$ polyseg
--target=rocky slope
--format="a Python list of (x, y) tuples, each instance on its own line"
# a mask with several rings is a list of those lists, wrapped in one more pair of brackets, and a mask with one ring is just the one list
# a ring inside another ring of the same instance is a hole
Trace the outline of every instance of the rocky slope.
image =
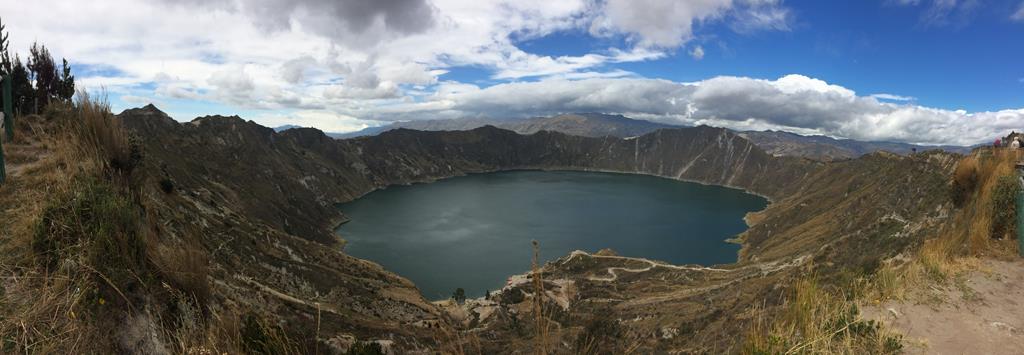
[(740, 236), (745, 245), (739, 263), (712, 268), (667, 265), (656, 261), (576, 253), (544, 266), (545, 310), (561, 331), (551, 334), (553, 350), (571, 352), (575, 340), (590, 330), (595, 318), (610, 319), (623, 342), (605, 346), (613, 352), (632, 347), (643, 352), (736, 351), (737, 337), (748, 325), (751, 304), (777, 305), (785, 283), (812, 268), (835, 274), (869, 271), (884, 260), (917, 245), (931, 229), (942, 222), (946, 198), (943, 192), (954, 157), (944, 153), (924, 153), (906, 157), (880, 153), (845, 162), (823, 163), (800, 158), (774, 157), (729, 130), (707, 127), (663, 129), (635, 138), (584, 137), (544, 131), (527, 136), (494, 127), (448, 132), (427, 132), (399, 129), (368, 137), (337, 141), (314, 129), (291, 129), (280, 133), (236, 117), (207, 116), (181, 125), (152, 106), (124, 111), (118, 118), (141, 139), (147, 160), (179, 191), (164, 198), (164, 219), (169, 231), (199, 231), (212, 264), (211, 279), (223, 303), (254, 308), (274, 316), (308, 338), (313, 319), (323, 318), (315, 339), (345, 350), (355, 339), (384, 341), (402, 352), (442, 346), (448, 324), (476, 341), (485, 353), (523, 351), (533, 346), (529, 300), (535, 294), (527, 277), (514, 277), (507, 287), (486, 300), (474, 300), (464, 307), (442, 307), (426, 302), (411, 283), (372, 264), (343, 254), (332, 227), (343, 217), (332, 205), (390, 185), (423, 182), (470, 173), (512, 169), (564, 169), (627, 172), (742, 188), (771, 198), (773, 202), (766, 210), (749, 217), (752, 228)]
[(870, 142), (845, 139), (839, 139), (823, 136), (806, 136), (780, 131), (746, 131), (738, 133), (753, 142), (770, 154), (780, 156), (799, 156), (824, 161), (851, 159), (875, 152), (882, 151), (906, 155), (916, 151), (923, 151), (933, 149), (938, 149), (961, 154), (969, 152), (972, 147), (948, 146), (923, 146), (903, 143), (887, 142)]
[[(635, 120), (619, 115), (610, 115), (586, 113), (524, 119), (482, 119), (474, 118), (397, 122), (385, 126), (368, 128), (360, 131), (342, 134), (328, 133), (332, 137), (342, 139), (377, 135), (387, 131), (401, 128), (425, 131), (456, 131), (469, 130), (489, 125), (514, 131), (521, 134), (531, 134), (543, 131), (559, 132), (571, 135), (591, 137), (612, 136), (622, 138), (639, 136), (664, 128), (678, 128), (682, 127), (641, 120)], [(745, 131), (736, 133), (751, 141), (763, 150), (772, 155), (779, 156), (803, 157), (821, 161), (845, 160), (855, 158), (878, 151), (885, 151), (905, 155), (918, 151), (938, 149), (961, 154), (969, 152), (972, 147), (948, 146), (924, 146), (902, 143), (861, 141), (849, 139), (839, 139), (823, 136), (806, 136), (780, 131)]]

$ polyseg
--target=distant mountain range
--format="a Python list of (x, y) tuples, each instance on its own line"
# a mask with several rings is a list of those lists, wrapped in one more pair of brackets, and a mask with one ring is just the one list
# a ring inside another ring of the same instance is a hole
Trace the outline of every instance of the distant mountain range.
[(304, 128), (301, 126), (296, 125), (292, 125), (288, 124), (290, 125), (284, 125), (272, 128), (276, 132), (281, 132), (289, 129), (298, 128)]
[(356, 132), (341, 134), (329, 134), (330, 136), (341, 139), (375, 135), (391, 130), (401, 128), (426, 131), (460, 131), (469, 130), (489, 125), (514, 131), (521, 134), (532, 134), (541, 131), (551, 131), (586, 137), (602, 137), (606, 136), (625, 137), (639, 136), (663, 128), (676, 128), (680, 126), (659, 123), (643, 120), (632, 119), (619, 115), (610, 115), (594, 113), (582, 113), (578, 114), (566, 114), (548, 117), (539, 117), (524, 119), (485, 119), (475, 118), (432, 120), (397, 122), (384, 126), (367, 128)]
[[(489, 125), (514, 131), (521, 134), (531, 134), (543, 131), (550, 131), (585, 137), (597, 137), (612, 136), (622, 138), (639, 136), (664, 128), (677, 128), (682, 126), (666, 124), (628, 118), (624, 116), (593, 113), (581, 113), (523, 119), (490, 119), (472, 118), (395, 122), (385, 126), (373, 127), (350, 133), (326, 133), (335, 139), (344, 139), (366, 136), (374, 136), (384, 132), (400, 128), (424, 131), (465, 131)], [(959, 153), (968, 153), (972, 147), (950, 146), (927, 146), (890, 142), (872, 142), (847, 139), (838, 139), (825, 136), (807, 136), (781, 131), (744, 131), (736, 133), (751, 141), (770, 154), (778, 156), (794, 156), (826, 161), (854, 158), (877, 151), (885, 151), (905, 155), (917, 150), (922, 151), (936, 149)], [(296, 126), (289, 125), (275, 128), (279, 132)]]

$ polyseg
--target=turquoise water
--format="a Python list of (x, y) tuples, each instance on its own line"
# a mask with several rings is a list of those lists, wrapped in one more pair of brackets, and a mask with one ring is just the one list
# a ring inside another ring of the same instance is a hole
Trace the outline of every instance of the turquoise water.
[(477, 296), (503, 286), (508, 276), (530, 270), (531, 240), (539, 240), (541, 260), (553, 260), (567, 255), (574, 250), (594, 251), (610, 247), (620, 255), (649, 258), (677, 264), (718, 264), (734, 262), (739, 246), (723, 241), (745, 230), (744, 214), (765, 208), (767, 202), (764, 198), (733, 189), (638, 175), (579, 172), (514, 171), (463, 176), (426, 184), (392, 187), (374, 192), (338, 207), (352, 219), (336, 231), (348, 242), (345, 249), (350, 255), (374, 261), (414, 282), (428, 299), (446, 299), (457, 288), (464, 288), (468, 295)]

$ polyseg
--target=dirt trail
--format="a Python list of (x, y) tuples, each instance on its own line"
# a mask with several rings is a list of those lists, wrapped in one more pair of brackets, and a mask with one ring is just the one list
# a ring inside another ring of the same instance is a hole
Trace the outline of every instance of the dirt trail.
[(7, 177), (15, 177), (20, 175), (25, 168), (38, 161), (49, 154), (49, 149), (41, 143), (31, 140), (17, 139), (13, 141), (3, 141), (2, 146)]
[(634, 273), (639, 273), (649, 271), (656, 267), (666, 268), (680, 270), (718, 272), (729, 273), (751, 268), (759, 268), (762, 274), (767, 274), (787, 268), (803, 264), (809, 258), (805, 254), (785, 262), (778, 260), (772, 262), (762, 263), (757, 263), (739, 268), (729, 269), (714, 268), (699, 266), (673, 265), (642, 258), (591, 254), (580, 250), (572, 251), (570, 256), (563, 261), (563, 264), (568, 262), (579, 256), (585, 256), (593, 258), (614, 259), (644, 262), (649, 266), (637, 269), (622, 267), (609, 267), (606, 271), (611, 276), (605, 277), (590, 276), (586, 279), (593, 281), (610, 282), (618, 280), (618, 271)]
[(1024, 260), (1019, 259), (1013, 262), (984, 260), (981, 271), (974, 271), (944, 289), (935, 287), (907, 302), (888, 302), (876, 307), (863, 307), (864, 318), (881, 320), (891, 329), (904, 334), (904, 349), (909, 354), (1024, 354)]

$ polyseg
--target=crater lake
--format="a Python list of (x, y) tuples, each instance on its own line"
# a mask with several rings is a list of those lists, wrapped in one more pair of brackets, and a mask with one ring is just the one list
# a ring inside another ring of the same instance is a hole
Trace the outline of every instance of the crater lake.
[(337, 233), (347, 242), (343, 249), (350, 255), (374, 261), (415, 283), (427, 299), (446, 299), (458, 288), (463, 288), (468, 296), (477, 297), (502, 287), (509, 276), (526, 272), (531, 268), (532, 240), (539, 241), (541, 262), (564, 257), (574, 250), (593, 252), (608, 247), (621, 256), (640, 257), (676, 264), (721, 264), (735, 262), (739, 246), (725, 241), (748, 228), (743, 219), (746, 213), (764, 209), (767, 199), (740, 190), (650, 176), (610, 173), (555, 171), (509, 171), (456, 177), (431, 183), (389, 187), (337, 206), (350, 220), (338, 228)]

